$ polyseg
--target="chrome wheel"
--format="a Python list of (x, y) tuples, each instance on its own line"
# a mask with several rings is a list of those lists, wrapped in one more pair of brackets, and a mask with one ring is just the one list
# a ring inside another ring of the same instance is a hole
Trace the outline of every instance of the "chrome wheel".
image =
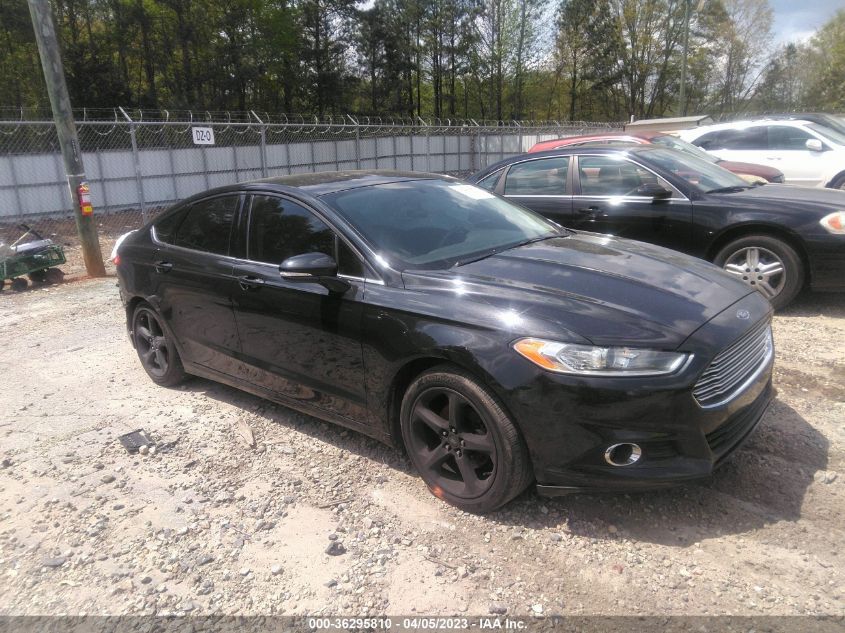
[(738, 250), (728, 257), (723, 266), (725, 270), (759, 291), (770, 300), (782, 292), (786, 282), (786, 267), (781, 258), (771, 250), (755, 246), (749, 246)]

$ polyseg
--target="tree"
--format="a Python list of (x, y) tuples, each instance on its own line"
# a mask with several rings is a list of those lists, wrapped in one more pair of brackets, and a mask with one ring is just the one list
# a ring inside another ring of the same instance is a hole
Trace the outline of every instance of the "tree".
[(558, 30), (555, 49), (557, 66), (560, 72), (567, 74), (569, 90), (569, 120), (575, 120), (578, 112), (578, 101), (585, 90), (594, 89), (600, 90), (607, 87), (619, 77), (617, 62), (621, 44), (615, 22), (611, 16), (609, 0), (564, 0), (560, 6), (558, 20)]

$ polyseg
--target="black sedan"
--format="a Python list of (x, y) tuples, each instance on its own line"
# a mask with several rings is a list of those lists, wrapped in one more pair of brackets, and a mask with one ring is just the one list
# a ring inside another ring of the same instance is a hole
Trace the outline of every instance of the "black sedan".
[(845, 291), (845, 192), (774, 184), (752, 185), (714, 164), (670, 149), (648, 146), (625, 148), (572, 148), (518, 156), (492, 165), (467, 180), (538, 212), (564, 226), (640, 240), (671, 248), (714, 262), (766, 296), (776, 309), (787, 305), (806, 284), (817, 290)]
[(403, 448), (434, 495), (469, 511), (488, 511), (506, 503), (535, 480), (541, 493), (558, 494), (580, 490), (636, 490), (706, 477), (751, 433), (772, 398), (771, 306), (758, 292), (711, 264), (663, 248), (602, 235), (571, 231), (477, 187), (443, 176), (393, 172), (351, 172), (293, 176), (221, 188), (187, 199), (123, 240), (115, 259), (130, 338), (149, 377), (158, 384), (171, 387), (192, 374), (232, 385)]

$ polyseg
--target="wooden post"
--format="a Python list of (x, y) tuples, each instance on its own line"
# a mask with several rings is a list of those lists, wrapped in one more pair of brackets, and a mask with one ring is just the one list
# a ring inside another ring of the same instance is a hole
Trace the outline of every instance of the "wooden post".
[(78, 235), (81, 243), (83, 258), (88, 275), (95, 277), (105, 277), (105, 269), (93, 214), (83, 215), (80, 197), (80, 187), (86, 180), (81, 150), (66, 84), (61, 58), (50, 7), (48, 0), (28, 0), (34, 30), (65, 168), (67, 180), (69, 186)]

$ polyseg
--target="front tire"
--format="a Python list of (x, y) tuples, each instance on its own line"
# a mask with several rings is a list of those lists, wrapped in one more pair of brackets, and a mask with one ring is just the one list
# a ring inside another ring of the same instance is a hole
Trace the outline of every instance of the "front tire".
[(132, 334), (134, 344), (143, 368), (149, 376), (156, 384), (167, 387), (174, 386), (184, 381), (186, 375), (178, 351), (162, 325), (159, 315), (148, 304), (142, 303), (135, 309), (132, 322)]
[(464, 372), (448, 366), (439, 366), (423, 373), (409, 386), (403, 398), (400, 414), (403, 441), (410, 458), (423, 480), (435, 496), (465, 511), (483, 513), (497, 509), (521, 493), (532, 480), (528, 451), (517, 429), (497, 398)]
[(765, 296), (776, 310), (784, 307), (791, 302), (803, 287), (805, 274), (803, 262), (797, 253), (789, 244), (778, 238), (766, 235), (749, 235), (733, 241), (720, 250), (714, 259), (716, 264)]

